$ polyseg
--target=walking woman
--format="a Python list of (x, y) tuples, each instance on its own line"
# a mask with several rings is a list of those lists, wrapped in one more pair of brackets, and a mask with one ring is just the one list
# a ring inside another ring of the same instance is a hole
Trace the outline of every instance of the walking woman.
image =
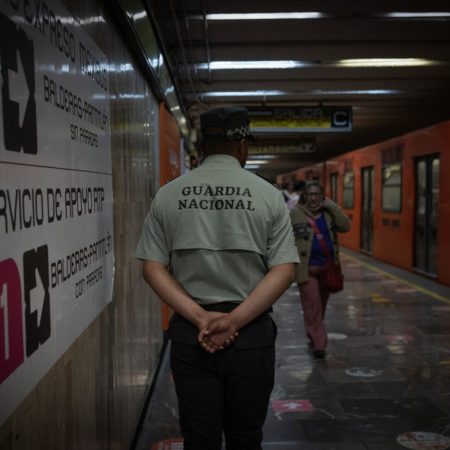
[(330, 293), (325, 284), (323, 276), (325, 267), (330, 260), (339, 263), (339, 252), (337, 232), (347, 232), (350, 228), (350, 220), (338, 205), (328, 198), (324, 198), (322, 185), (314, 181), (306, 184), (303, 193), (303, 198), (296, 207), (290, 211), (291, 220), (295, 236), (296, 244), (301, 263), (296, 266), (296, 280), (298, 284), (304, 315), (304, 325), (313, 350), (314, 358), (324, 358), (327, 341), (327, 334), (324, 320), (327, 303)]

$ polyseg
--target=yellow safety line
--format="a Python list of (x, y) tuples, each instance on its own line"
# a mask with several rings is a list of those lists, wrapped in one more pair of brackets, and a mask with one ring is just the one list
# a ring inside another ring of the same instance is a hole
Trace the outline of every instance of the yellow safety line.
[(435, 293), (412, 282), (406, 280), (402, 278), (380, 269), (373, 265), (368, 263), (363, 262), (356, 258), (351, 256), (344, 252), (342, 252), (342, 255), (357, 263), (370, 269), (373, 271), (378, 272), (390, 278), (400, 282), (406, 285), (408, 285), (425, 294), (437, 300), (450, 304), (450, 299), (447, 298)]

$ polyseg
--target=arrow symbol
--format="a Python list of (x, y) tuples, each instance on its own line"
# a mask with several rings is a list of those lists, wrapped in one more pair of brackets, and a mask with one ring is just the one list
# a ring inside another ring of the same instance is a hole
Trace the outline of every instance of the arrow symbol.
[(25, 76), (25, 73), (21, 57), (19, 51), (16, 52), (17, 58), (17, 72), (10, 69), (8, 69), (8, 74), (9, 90), (10, 100), (15, 102), (19, 104), (19, 124), (22, 128), (26, 109), (26, 108), (30, 94)]
[(37, 323), (40, 324), (44, 302), (45, 296), (45, 290), (41, 281), (39, 274), (36, 268), (35, 270), (36, 286), (29, 292), (30, 298), (30, 313), (37, 311), (38, 319)]
[(291, 410), (300, 408), (300, 405), (299, 404), (290, 402), (291, 403), (286, 403), (285, 405), (288, 409), (292, 409)]

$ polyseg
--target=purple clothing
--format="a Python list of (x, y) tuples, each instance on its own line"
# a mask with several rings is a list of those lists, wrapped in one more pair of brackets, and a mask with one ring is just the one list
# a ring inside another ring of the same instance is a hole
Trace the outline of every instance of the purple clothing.
[[(314, 233), (311, 248), (311, 252), (309, 262), (309, 266), (324, 266), (328, 262), (329, 258), (326, 254), (325, 256), (322, 245), (317, 237), (316, 233)], [(332, 259), (334, 259), (333, 246), (329, 230), (328, 229), (325, 218), (322, 213), (319, 218), (315, 220), (316, 224), (320, 231), (327, 246), (330, 255)]]

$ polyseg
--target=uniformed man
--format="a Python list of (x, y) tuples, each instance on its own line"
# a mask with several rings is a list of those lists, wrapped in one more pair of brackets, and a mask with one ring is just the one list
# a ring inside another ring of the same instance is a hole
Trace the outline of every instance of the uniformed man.
[(205, 159), (200, 167), (162, 187), (156, 196), (144, 225), (136, 256), (143, 261), (143, 276), (161, 299), (175, 310), (169, 332), (171, 342), (171, 367), (178, 399), (180, 424), (185, 450), (220, 450), (223, 431), (227, 450), (261, 450), (262, 430), (274, 381), (274, 344), (276, 328), (269, 314), (272, 305), (294, 280), (294, 263), (298, 262), (288, 211), (280, 192), (268, 182), (243, 169), (248, 153), (249, 126), (248, 113), (244, 107), (214, 109), (200, 116)]

